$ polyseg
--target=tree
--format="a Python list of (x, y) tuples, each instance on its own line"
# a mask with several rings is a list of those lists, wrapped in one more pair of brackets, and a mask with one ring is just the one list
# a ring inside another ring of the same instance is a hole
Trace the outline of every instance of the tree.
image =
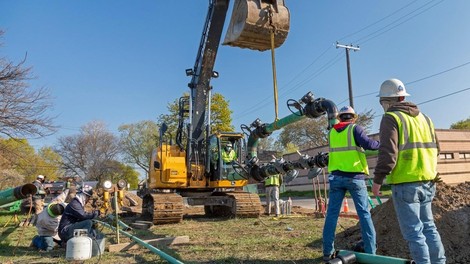
[[(328, 131), (327, 127), (328, 123), (325, 115), (315, 119), (305, 119), (287, 126), (281, 131), (279, 138), (280, 143), (286, 148), (290, 142), (300, 149), (305, 149), (328, 145)], [(361, 125), (367, 132), (372, 123), (373, 114), (372, 110), (367, 110), (367, 111), (358, 115), (358, 119), (356, 120), (356, 124)], [(291, 145), (290, 149), (294, 149)]]
[(461, 120), (455, 123), (451, 124), (450, 129), (470, 129), (470, 117), (464, 120)]
[[(22, 138), (31, 136), (36, 137), (40, 137), (50, 135), (54, 133), (56, 128), (53, 124), (53, 119), (45, 114), (51, 105), (49, 93), (44, 87), (34, 89), (30, 88), (28, 81), (33, 79), (32, 72), (32, 68), (23, 66), (27, 58), (18, 63), (14, 63), (6, 58), (1, 56), (0, 61), (0, 133), (11, 138)], [(0, 38), (4, 32), (0, 31)]]
[(231, 115), (233, 112), (229, 106), (229, 101), (225, 99), (225, 97), (219, 93), (214, 93), (212, 97), (211, 110), (211, 131), (215, 132), (218, 131), (227, 132), (231, 132), (235, 130), (232, 124), (231, 125), (232, 120)]
[(126, 180), (129, 185), (131, 190), (134, 190), (138, 188), (139, 177), (139, 173), (130, 166), (128, 165), (121, 164), (121, 168), (120, 168), (124, 179)]
[[(7, 175), (21, 175), (21, 182), (31, 182), (40, 174), (45, 175), (49, 179), (54, 180), (60, 177), (61, 173), (60, 164), (60, 156), (50, 148), (43, 148), (38, 152), (30, 145), (28, 141), (24, 139), (21, 140), (9, 138), (11, 139), (0, 139), (0, 170), (7, 171), (4, 175), (6, 177), (10, 177)], [(13, 171), (16, 173), (9, 173)]]
[(149, 169), (149, 163), (151, 158), (152, 152), (157, 146), (159, 135), (158, 125), (155, 122), (147, 120), (148, 121), (143, 121), (133, 124), (127, 124), (119, 126), (119, 130), (121, 134), (120, 139), (120, 144), (124, 154), (124, 159), (127, 163), (134, 164), (143, 169), (148, 175)]
[[(218, 93), (214, 93), (211, 98), (212, 98), (211, 105), (211, 117), (210, 115), (211, 123), (211, 131), (216, 132), (216, 131), (231, 132), (235, 130), (232, 124), (231, 125), (232, 120), (231, 116), (232, 112), (229, 107), (229, 101), (222, 95)], [(179, 99), (175, 99), (172, 103), (169, 103), (167, 107), (169, 114), (163, 114), (159, 116), (158, 120), (159, 124), (165, 122), (168, 127), (167, 132), (175, 137), (179, 119), (178, 117), (179, 111)], [(183, 96), (190, 97), (186, 92)]]
[(100, 182), (107, 180), (109, 180), (113, 183), (117, 183), (121, 179), (125, 180), (129, 184), (131, 189), (137, 189), (139, 178), (138, 180), (139, 173), (130, 166), (115, 160), (106, 162), (105, 171), (103, 175)]
[(80, 133), (76, 135), (61, 137), (56, 148), (56, 152), (62, 157), (62, 164), (68, 175), (73, 176), (77, 175), (87, 180), (96, 180), (100, 182), (112, 171), (111, 166), (118, 156), (120, 150), (117, 138), (111, 133), (107, 129), (104, 123), (99, 121), (93, 121), (80, 128)]

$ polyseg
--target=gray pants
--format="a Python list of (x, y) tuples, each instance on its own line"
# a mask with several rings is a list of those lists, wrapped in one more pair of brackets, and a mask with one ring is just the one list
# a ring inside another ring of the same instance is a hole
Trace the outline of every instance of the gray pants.
[(275, 207), (275, 212), (276, 216), (280, 214), (280, 210), (279, 195), (280, 191), (279, 190), (279, 186), (269, 186), (267, 187), (266, 188), (266, 201), (268, 209), (268, 214), (271, 214), (271, 207), (272, 207), (271, 203), (273, 200)]

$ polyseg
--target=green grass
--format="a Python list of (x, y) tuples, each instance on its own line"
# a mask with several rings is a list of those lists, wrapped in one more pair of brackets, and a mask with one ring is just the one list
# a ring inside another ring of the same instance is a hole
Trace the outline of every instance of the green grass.
[[(148, 239), (153, 237), (170, 236), (189, 236), (190, 243), (159, 248), (164, 252), (186, 263), (264, 263), (268, 264), (283, 263), (322, 263), (321, 237), (324, 219), (311, 216), (305, 216), (295, 215), (277, 220), (266, 216), (259, 218), (237, 219), (205, 218), (203, 215), (185, 219), (182, 223), (157, 226), (152, 227), (150, 231), (137, 230), (133, 235)], [(51, 252), (41, 252), (29, 247), (32, 238), (36, 233), (35, 227), (18, 227), (11, 224), (3, 227), (13, 214), (0, 213), (0, 263), (69, 263), (65, 258), (65, 249), (56, 249)], [(97, 256), (83, 263), (166, 263), (160, 257), (146, 249), (140, 249), (115, 253), (105, 252), (99, 260)], [(338, 226), (338, 232), (356, 224), (357, 220), (340, 218)], [(115, 235), (107, 229), (102, 229), (107, 235), (107, 243), (115, 243)], [(121, 235), (121, 243), (130, 240)]]

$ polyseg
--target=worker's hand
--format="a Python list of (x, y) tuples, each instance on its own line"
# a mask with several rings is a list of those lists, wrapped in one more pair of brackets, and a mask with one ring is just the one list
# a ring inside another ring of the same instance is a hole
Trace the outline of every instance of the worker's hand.
[(442, 178), (441, 178), (439, 173), (437, 173), (435, 178), (433, 180), (434, 183), (442, 183), (443, 182)]
[(98, 218), (100, 215), (100, 211), (99, 210), (95, 210), (94, 212), (93, 210), (93, 219)]
[(380, 191), (381, 185), (376, 183), (373, 183), (372, 187), (372, 191), (375, 196), (380, 196), (383, 194)]

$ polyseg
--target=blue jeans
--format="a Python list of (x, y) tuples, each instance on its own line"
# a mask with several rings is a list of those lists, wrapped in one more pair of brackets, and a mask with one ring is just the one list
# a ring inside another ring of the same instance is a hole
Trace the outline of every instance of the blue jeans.
[(391, 185), (393, 202), (402, 234), (404, 238), (408, 243), (411, 255), (414, 261), (418, 264), (440, 264), (446, 263), (445, 251), (439, 234), (435, 225), (431, 208), (431, 203), (434, 197), (436, 189), (435, 184), (431, 182), (417, 182), (415, 183), (408, 183)]
[(346, 191), (349, 191), (353, 199), (357, 214), (359, 218), (364, 249), (366, 253), (372, 254), (376, 254), (376, 234), (369, 209), (368, 194), (366, 185), (364, 180), (360, 180), (342, 176), (330, 175), (329, 178), (330, 187), (329, 196), (329, 201), (323, 232), (323, 255), (328, 256), (334, 253), (335, 249), (334, 246), (335, 232), (340, 211), (342, 206)]
[(56, 241), (50, 236), (38, 236), (38, 235), (34, 237), (32, 242), (35, 247), (41, 250), (47, 251), (51, 251), (54, 248), (55, 244)]
[(90, 236), (93, 234), (93, 230), (92, 225), (93, 227), (93, 221), (89, 219), (88, 220), (80, 221), (68, 226), (67, 229), (66, 237), (62, 240), (65, 241), (67, 241), (73, 237), (75, 228), (76, 229), (86, 229), (88, 233), (88, 236), (92, 237)]

